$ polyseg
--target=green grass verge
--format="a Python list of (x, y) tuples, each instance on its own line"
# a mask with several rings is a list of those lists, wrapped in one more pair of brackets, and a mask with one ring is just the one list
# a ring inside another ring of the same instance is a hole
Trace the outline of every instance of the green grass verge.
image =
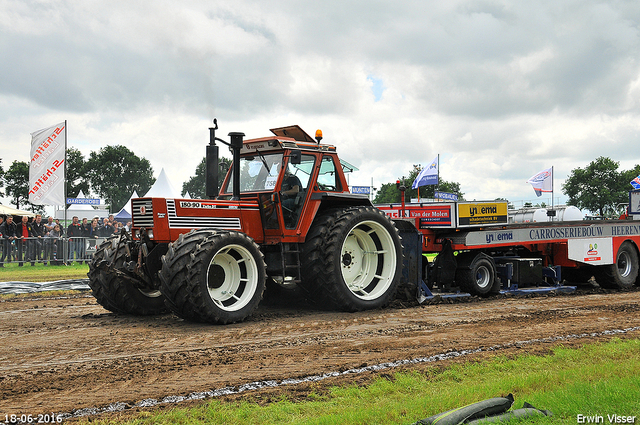
[(73, 263), (67, 266), (62, 265), (60, 266), (48, 265), (46, 266), (42, 263), (35, 263), (34, 267), (30, 263), (26, 263), (20, 268), (15, 261), (10, 263), (5, 263), (4, 267), (0, 268), (0, 282), (18, 281), (27, 282), (43, 282), (73, 279), (86, 279), (89, 268), (87, 264), (83, 264)]
[[(554, 417), (518, 422), (531, 423), (576, 424), (578, 414), (600, 416), (608, 423), (607, 415), (636, 416), (635, 424), (640, 422), (640, 340), (623, 340), (615, 339), (607, 343), (587, 345), (579, 349), (557, 348), (545, 356), (522, 355), (512, 359), (503, 356), (486, 361), (455, 364), (444, 369), (436, 365), (427, 368), (421, 373), (396, 373), (376, 380), (367, 387), (351, 386), (331, 389), (327, 394), (313, 394), (303, 402), (296, 402), (285, 399), (265, 405), (248, 402), (224, 402), (217, 400), (195, 408), (177, 408), (156, 412), (140, 412), (135, 419), (118, 423), (135, 424), (381, 424), (409, 424), (434, 414), (493, 397), (514, 393), (516, 401), (513, 408), (520, 408), (526, 400), (538, 408), (552, 410)], [(91, 422), (100, 424), (115, 423), (113, 417), (104, 422), (93, 417)]]

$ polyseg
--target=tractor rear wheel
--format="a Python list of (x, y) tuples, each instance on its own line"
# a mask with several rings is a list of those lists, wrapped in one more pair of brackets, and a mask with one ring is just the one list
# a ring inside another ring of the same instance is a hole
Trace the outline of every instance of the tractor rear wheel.
[(115, 236), (102, 243), (94, 254), (89, 264), (89, 285), (98, 303), (108, 310), (116, 313), (136, 315), (154, 315), (168, 312), (164, 302), (164, 297), (158, 289), (142, 289), (146, 286), (143, 281), (127, 272), (124, 267), (128, 250), (127, 244), (130, 242), (120, 236)]
[(402, 263), (402, 245), (397, 229), (391, 220), (375, 207), (353, 207), (342, 210), (331, 210), (316, 218), (303, 248), (302, 283), (317, 304), (346, 311), (356, 311), (384, 307), (395, 297), (401, 275)]
[(262, 298), (265, 287), (266, 267), (262, 253), (256, 243), (244, 233), (232, 231), (203, 230), (193, 230), (169, 245), (168, 252), (162, 257), (163, 266), (160, 272), (161, 290), (167, 300), (167, 304), (171, 311), (185, 320), (218, 324), (224, 324), (242, 321), (256, 309)]

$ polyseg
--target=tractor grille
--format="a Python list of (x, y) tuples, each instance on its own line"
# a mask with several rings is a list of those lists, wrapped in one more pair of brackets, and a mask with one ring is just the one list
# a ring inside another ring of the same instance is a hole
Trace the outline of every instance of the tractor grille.
[(176, 214), (175, 200), (167, 200), (167, 210), (170, 228), (204, 228), (241, 230), (240, 218), (236, 217), (178, 217)]
[(136, 199), (132, 201), (132, 210), (133, 226), (138, 227), (143, 227), (148, 228), (153, 227), (154, 223), (153, 220), (153, 216), (152, 199)]

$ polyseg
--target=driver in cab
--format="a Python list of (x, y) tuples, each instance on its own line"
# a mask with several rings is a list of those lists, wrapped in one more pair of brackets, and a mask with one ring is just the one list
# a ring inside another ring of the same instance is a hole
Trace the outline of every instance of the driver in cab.
[(295, 198), (297, 194), (301, 189), (301, 183), (298, 177), (291, 173), (291, 171), (288, 166), (284, 176), (280, 194), (281, 194), (282, 198), (282, 206), (290, 210), (294, 209)]

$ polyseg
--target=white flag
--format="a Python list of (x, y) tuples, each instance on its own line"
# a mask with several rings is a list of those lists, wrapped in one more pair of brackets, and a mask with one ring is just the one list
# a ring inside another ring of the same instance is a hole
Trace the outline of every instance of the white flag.
[(428, 167), (423, 168), (414, 181), (412, 185), (412, 189), (415, 189), (420, 186), (429, 185), (438, 185), (438, 157), (435, 157)]
[(553, 167), (549, 168), (541, 171), (527, 180), (527, 183), (531, 184), (538, 197), (542, 195), (542, 192), (552, 192), (553, 172)]
[(66, 139), (66, 121), (59, 124), (31, 133), (32, 138), (31, 147), (31, 160), (29, 170), (29, 202), (36, 205), (65, 205), (64, 193), (65, 171), (64, 163), (65, 159)]

